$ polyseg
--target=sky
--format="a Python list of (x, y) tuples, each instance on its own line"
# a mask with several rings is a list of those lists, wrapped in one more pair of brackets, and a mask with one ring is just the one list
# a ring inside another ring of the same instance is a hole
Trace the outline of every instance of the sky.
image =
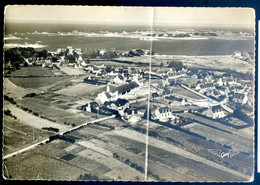
[(152, 7), (132, 7), (86, 6), (40, 6), (18, 5), (12, 5), (5, 8), (5, 22), (47, 22), (51, 23), (60, 22), (66, 23), (107, 24), (124, 24), (149, 25), (153, 22), (157, 25), (201, 25), (242, 26), (253, 27), (255, 22), (254, 10), (249, 8), (186, 8), (164, 7), (154, 7), (154, 11)]

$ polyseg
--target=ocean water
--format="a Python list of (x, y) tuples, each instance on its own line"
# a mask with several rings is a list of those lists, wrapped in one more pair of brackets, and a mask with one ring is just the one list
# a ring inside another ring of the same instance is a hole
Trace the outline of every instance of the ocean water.
[[(54, 51), (58, 48), (65, 48), (70, 45), (74, 48), (80, 48), (87, 51), (101, 48), (108, 49), (125, 50), (125, 51), (138, 48), (145, 49), (150, 49), (150, 41), (146, 40), (142, 40), (139, 38), (121, 37), (107, 36), (101, 35), (95, 37), (77, 34), (69, 35), (76, 30), (76, 33), (108, 33), (120, 33), (124, 32), (129, 33), (137, 31), (142, 32), (149, 32), (150, 28), (145, 26), (99, 25), (60, 24), (48, 24), (26, 23), (5, 23), (5, 34), (6, 38), (13, 37), (5, 40), (5, 45), (18, 46), (27, 43), (33, 45), (37, 43), (36, 48), (37, 50), (41, 50), (45, 49), (49, 51)], [(223, 36), (223, 39), (207, 38), (209, 39), (196, 39), (192, 40), (188, 39), (171, 39), (173, 40), (163, 39), (153, 41), (153, 51), (158, 54), (173, 55), (228, 55), (232, 54), (236, 51), (254, 51), (254, 38), (252, 37), (245, 39), (225, 39)], [(201, 27), (193, 28), (187, 27), (183, 28), (179, 27), (155, 27), (155, 31), (161, 31), (188, 30), (192, 29), (196, 31), (208, 30), (211, 31), (228, 31), (233, 33), (242, 32), (253, 33), (254, 30), (243, 28), (211, 28)], [(59, 33), (67, 33), (63, 35)]]

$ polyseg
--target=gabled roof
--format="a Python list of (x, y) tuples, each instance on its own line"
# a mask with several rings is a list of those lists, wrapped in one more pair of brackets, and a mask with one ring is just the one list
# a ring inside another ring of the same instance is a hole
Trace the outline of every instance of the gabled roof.
[(110, 93), (107, 92), (104, 94), (108, 97), (106, 98), (111, 98), (111, 97)]
[(119, 107), (124, 105), (129, 102), (127, 101), (129, 100), (121, 99), (120, 98), (118, 99), (114, 102), (117, 107)]
[(211, 108), (213, 113), (222, 111), (224, 109), (219, 105), (215, 105), (217, 106), (212, 106)]
[(167, 107), (162, 107), (158, 109), (160, 113), (164, 113), (171, 112), (171, 109)]
[(121, 80), (123, 80), (125, 78), (121, 75), (116, 76)]
[(126, 92), (133, 89), (140, 86), (139, 85), (136, 81), (135, 81), (133, 81), (127, 84), (122, 85), (114, 89), (114, 91), (118, 91), (118, 94), (120, 94), (124, 92)]
[(235, 93), (233, 97), (233, 98), (242, 99), (245, 97), (245, 94), (239, 93)]
[(202, 89), (210, 87), (213, 87), (215, 85), (211, 83), (207, 83), (205, 84), (199, 84)]
[(98, 71), (100, 69), (95, 66), (93, 66), (93, 70)]

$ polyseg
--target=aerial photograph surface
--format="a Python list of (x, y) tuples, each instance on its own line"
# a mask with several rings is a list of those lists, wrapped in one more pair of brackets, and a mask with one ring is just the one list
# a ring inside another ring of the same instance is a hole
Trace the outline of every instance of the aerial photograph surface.
[(254, 10), (247, 8), (184, 8), (162, 7), (48, 6), (11, 5), (6, 7), (4, 21), (4, 80), (2, 164), (3, 168), (2, 175), (5, 179), (24, 180), (99, 181), (210, 182), (251, 182), (254, 178), (254, 134), (255, 122), (254, 118), (255, 94), (255, 19)]

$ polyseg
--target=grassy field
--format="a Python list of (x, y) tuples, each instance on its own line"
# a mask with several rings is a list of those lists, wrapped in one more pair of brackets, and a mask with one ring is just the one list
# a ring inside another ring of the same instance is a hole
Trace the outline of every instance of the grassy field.
[(235, 59), (228, 55), (226, 55), (220, 56), (222, 55), (214, 56), (186, 56), (178, 55), (180, 56), (174, 55), (161, 55), (157, 56), (153, 56), (152, 61), (154, 64), (158, 64), (159, 65), (162, 61), (167, 67), (167, 62), (174, 60), (181, 61), (182, 61), (184, 65), (190, 68), (203, 68), (207, 69), (226, 70), (233, 70), (238, 72), (242, 72), (244, 73), (249, 71), (252, 72), (254, 68), (254, 66), (238, 59)]
[(62, 94), (70, 96), (74, 96), (83, 97), (85, 96), (90, 97), (90, 96), (94, 99), (97, 95), (99, 93), (103, 90), (105, 86), (94, 85), (85, 83), (77, 83), (79, 84), (72, 85), (60, 90), (56, 91), (57, 94)]
[(26, 88), (37, 89), (47, 91), (52, 90), (56, 90), (61, 89), (73, 84), (75, 79), (80, 79), (80, 81), (82, 77), (74, 76), (55, 76), (51, 77), (37, 77), (19, 78), (9, 78), (11, 82), (20, 87)]
[(46, 68), (31, 66), (33, 67), (24, 67), (11, 73), (10, 77), (11, 75), (12, 77), (21, 76), (38, 76), (42, 77), (47, 76), (54, 76), (54, 72), (53, 74), (52, 70)]
[(188, 97), (195, 99), (201, 99), (203, 98), (199, 96), (179, 86), (171, 86), (170, 88), (173, 92), (173, 93)]
[[(253, 148), (253, 144), (251, 141), (241, 137), (231, 134), (226, 133), (200, 124), (195, 124), (191, 127), (187, 129), (191, 131), (191, 132), (199, 134), (207, 138), (207, 140), (211, 140), (221, 144), (224, 145), (226, 145), (231, 147), (234, 149), (240, 149), (244, 151), (245, 152), (252, 153)], [(213, 133), (214, 133), (214, 135), (210, 134)]]
[[(5, 103), (5, 108), (10, 110), (14, 116), (16, 116), (18, 120), (20, 120), (23, 124), (36, 128), (40, 129), (44, 127), (50, 127), (57, 128), (61, 131), (68, 130), (66, 129), (70, 128), (69, 126), (62, 124), (56, 123), (52, 121), (45, 119), (41, 118), (30, 113), (26, 112), (19, 108), (9, 103)], [(50, 108), (49, 111), (51, 111)]]
[(15, 85), (17, 84), (12, 83), (12, 81), (6, 78), (4, 78), (4, 94), (16, 99), (22, 98), (24, 96), (29, 93), (37, 93), (41, 92), (41, 91), (34, 89), (29, 89), (23, 88), (19, 86)]
[(59, 66), (60, 70), (69, 75), (82, 75), (86, 73), (82, 70), (84, 69), (77, 69), (72, 67), (60, 66), (60, 68)]
[(29, 126), (24, 124), (20, 121), (14, 119), (8, 116), (4, 116), (3, 134), (4, 136), (4, 149), (3, 151), (4, 155), (11, 153), (25, 147), (44, 139), (53, 134), (54, 133), (49, 132)]
[[(88, 121), (96, 119), (96, 114), (79, 110), (75, 108), (73, 108), (75, 105), (72, 100), (68, 102), (70, 100), (60, 103), (58, 97), (54, 98), (51, 93), (50, 99), (54, 100), (53, 101), (49, 100), (46, 94), (44, 98), (40, 98), (43, 96), (39, 96), (32, 98), (24, 98), (20, 100), (17, 101), (17, 104), (30, 109), (37, 113), (42, 117), (45, 119), (47, 118), (58, 123), (55, 124), (58, 124), (62, 126), (72, 125), (73, 123), (77, 125), (84, 123)], [(65, 121), (67, 125), (64, 125)]]

